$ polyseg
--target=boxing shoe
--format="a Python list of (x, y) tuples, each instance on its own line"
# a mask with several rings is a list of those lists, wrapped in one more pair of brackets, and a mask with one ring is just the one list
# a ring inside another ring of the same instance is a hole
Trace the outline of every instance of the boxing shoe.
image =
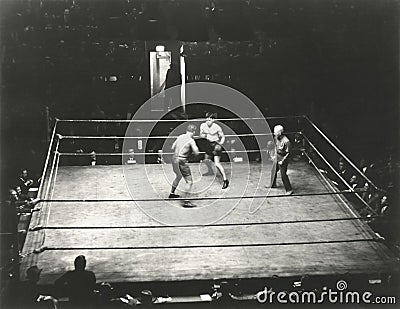
[(228, 188), (229, 184), (229, 180), (224, 180), (223, 183), (222, 189), (224, 189)]
[(188, 200), (184, 200), (182, 206), (185, 208), (192, 208), (196, 207), (196, 205), (192, 203)]

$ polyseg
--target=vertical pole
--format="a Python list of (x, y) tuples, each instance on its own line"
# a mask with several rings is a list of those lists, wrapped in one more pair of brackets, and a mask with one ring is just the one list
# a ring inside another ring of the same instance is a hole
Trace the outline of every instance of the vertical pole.
[(50, 134), (51, 136), (50, 128), (50, 124), (49, 107), (47, 106), (45, 106), (45, 118), (46, 134), (46, 144), (49, 144), (50, 140)]
[(181, 86), (181, 103), (183, 111), (183, 113), (186, 113), (186, 107), (185, 109), (186, 101), (185, 85), (186, 77), (186, 73), (185, 60), (183, 52), (184, 52), (183, 48), (183, 44), (180, 48), (180, 71), (182, 83)]

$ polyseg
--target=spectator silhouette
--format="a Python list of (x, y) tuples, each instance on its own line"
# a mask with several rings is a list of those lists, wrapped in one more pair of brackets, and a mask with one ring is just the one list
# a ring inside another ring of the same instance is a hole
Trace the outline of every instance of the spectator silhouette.
[[(22, 191), (20, 190), (18, 191), (13, 189), (10, 189), (10, 200), (16, 208), (18, 213), (31, 212), (31, 211), (37, 203), (39, 203), (40, 199), (38, 198), (33, 199), (29, 197), (25, 194), (21, 194), (17, 193)], [(16, 187), (19, 188), (21, 187)]]
[[(349, 182), (351, 177), (351, 175), (349, 171), (347, 170), (347, 166), (344, 160), (341, 158), (338, 163), (338, 173), (342, 178), (344, 181)], [(339, 179), (338, 180), (338, 185), (341, 190), (346, 189), (346, 185)]]
[(26, 194), (25, 195), (28, 193), (29, 189), (33, 184), (33, 180), (29, 178), (28, 171), (27, 169), (22, 169), (18, 181), (18, 186), (20, 186), (22, 194)]
[(152, 307), (156, 299), (153, 295), (151, 291), (149, 290), (142, 290), (141, 292), (140, 301), (143, 307), (145, 308)]
[[(95, 291), (97, 295), (97, 308), (114, 308), (127, 307), (126, 304), (129, 304), (129, 300), (122, 301), (120, 297), (118, 297), (118, 291), (114, 289), (114, 288), (110, 283), (106, 282), (102, 282), (99, 286), (97, 290)], [(133, 303), (132, 301), (132, 306), (137, 304), (137, 302)]]
[(337, 175), (336, 173), (320, 169), (320, 172), (326, 174), (329, 179), (331, 179), (332, 183), (336, 185), (339, 189), (340, 190), (345, 190), (349, 188), (346, 185), (343, 181), (345, 181), (349, 186), (349, 182), (351, 178), (351, 175), (347, 168), (346, 164), (343, 158), (339, 158), (338, 164)]
[(165, 89), (166, 89), (179, 85), (182, 83), (181, 75), (180, 73), (179, 66), (174, 63), (171, 63), (166, 75), (166, 79), (165, 84), (166, 82)]
[(180, 105), (180, 88), (175, 86), (181, 85), (182, 81), (180, 72), (179, 67), (175, 63), (171, 63), (166, 75), (165, 86), (165, 90), (167, 90), (165, 93), (165, 101), (164, 105), (166, 106), (168, 110), (172, 110)]
[(33, 200), (28, 196), (30, 195), (24, 194), (22, 192), (21, 186), (16, 186), (15, 189), (16, 192), (19, 199), (20, 200), (24, 200), (22, 201), (29, 200)]
[(28, 268), (26, 272), (26, 276), (27, 280), (22, 282), (19, 288), (19, 290), (23, 292), (18, 299), (20, 304), (23, 308), (36, 305), (37, 308), (36, 301), (40, 294), (37, 284), (39, 280), (41, 271), (37, 266), (33, 266)]
[(41, 269), (40, 269), (35, 265), (28, 268), (26, 272), (26, 281), (21, 282), (17, 290), (18, 296), (13, 296), (17, 298), (18, 308), (57, 308), (57, 300), (53, 297), (49, 295), (44, 295), (42, 294), (38, 285), (40, 278)]
[(74, 305), (89, 305), (93, 302), (96, 279), (95, 274), (91, 271), (85, 270), (86, 266), (86, 260), (84, 255), (80, 255), (76, 257), (74, 262), (75, 270), (71, 271), (67, 271), (66, 273), (56, 280), (55, 284), (57, 289), (59, 289), (63, 287), (67, 287), (67, 292), (69, 299), (70, 303)]

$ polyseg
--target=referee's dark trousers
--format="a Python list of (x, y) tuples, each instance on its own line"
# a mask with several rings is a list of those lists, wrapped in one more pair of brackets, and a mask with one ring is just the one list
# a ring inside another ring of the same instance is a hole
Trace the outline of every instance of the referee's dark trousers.
[(289, 161), (287, 160), (285, 160), (282, 165), (280, 165), (277, 163), (273, 164), (272, 170), (271, 173), (271, 179), (270, 186), (272, 187), (276, 187), (276, 183), (277, 173), (279, 169), (280, 171), (281, 176), (286, 192), (293, 190), (292, 189), (291, 184), (288, 177), (287, 172), (288, 165)]

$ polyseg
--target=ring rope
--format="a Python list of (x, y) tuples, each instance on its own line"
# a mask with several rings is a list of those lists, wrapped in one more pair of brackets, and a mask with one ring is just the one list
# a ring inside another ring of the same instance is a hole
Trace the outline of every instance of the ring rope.
[[(325, 180), (325, 181), (334, 192), (336, 192), (336, 190), (333, 186), (328, 180), (327, 177), (324, 177), (313, 161), (309, 156), (307, 153), (304, 153), (309, 159), (320, 175), (321, 178)], [(346, 208), (346, 209), (350, 211), (354, 218), (358, 217), (358, 212), (357, 212), (345, 201), (344, 200), (342, 196), (338, 196), (342, 203)], [(366, 218), (368, 221), (368, 218), (375, 219), (383, 217), (379, 215), (378, 216), (376, 211), (371, 212), (376, 215), (367, 214)], [(374, 237), (382, 238), (382, 237), (378, 235), (373, 231), (369, 228), (368, 233)], [(366, 231), (365, 226), (364, 226), (363, 230)]]
[(53, 198), (54, 192), (55, 188), (54, 190), (56, 183), (56, 181), (58, 173), (59, 163), (60, 159), (59, 152), (57, 152), (58, 155), (57, 156), (55, 170), (55, 172), (53, 180), (53, 184), (51, 192), (51, 201)]
[[(208, 246), (204, 245), (186, 246), (164, 247), (123, 247), (111, 248), (107, 247), (93, 248), (85, 248), (88, 249), (159, 249), (194, 247), (228, 247), (259, 246), (282, 245), (291, 245), (321, 243), (353, 242), (358, 241), (377, 241), (377, 238), (368, 239), (362, 238), (364, 239), (354, 239), (339, 241), (304, 242), (292, 243), (266, 243), (242, 245), (216, 245)], [(50, 174), (50, 180), (46, 192), (47, 197), (52, 181), (55, 184), (57, 174), (53, 179), (54, 165), (55, 161), (57, 162), (56, 170), (58, 170), (58, 165), (60, 157), (63, 153), (58, 152), (59, 140), (58, 141), (55, 153), (57, 159), (53, 160), (52, 168)], [(294, 194), (291, 196), (333, 195), (334, 194), (357, 193), (345, 182), (350, 191), (322, 193), (300, 194)], [(44, 199), (39, 201), (44, 202), (56, 202), (61, 201), (65, 202), (80, 201), (88, 202), (93, 201), (99, 202), (106, 201), (125, 201), (123, 200), (61, 200), (53, 199), (54, 187), (50, 199)], [(317, 219), (303, 220), (305, 222), (334, 221), (343, 220), (364, 220), (367, 218), (357, 217), (350, 218)], [(80, 248), (55, 248), (43, 246), (44, 242), (44, 238), (43, 237), (42, 247), (33, 251), (36, 253), (42, 252), (45, 250), (80, 250)], [(225, 224), (227, 225), (245, 225), (291, 223), (298, 223), (303, 221), (285, 221), (277, 222), (266, 222), (242, 224)], [(97, 120), (91, 121), (82, 120), (77, 122), (136, 122), (131, 120), (121, 121), (116, 120), (112, 121)], [(221, 121), (244, 120), (265, 120), (265, 118), (243, 118), (239, 119), (220, 119)], [(260, 135), (264, 136), (268, 135), (272, 135), (272, 133), (262, 133), (258, 134), (226, 135), (227, 137), (232, 136), (255, 136)], [(238, 197), (241, 198), (256, 198), (279, 197), (286, 196), (284, 195), (275, 195), (270, 196), (252, 196)], [(120, 138), (118, 137), (98, 137), (66, 136), (65, 138)], [(138, 199), (136, 200), (125, 200), (128, 201), (153, 201), (167, 200), (171, 201), (171, 199)], [(213, 199), (210, 197), (204, 197), (200, 198), (180, 198), (174, 200), (186, 200), (190, 199), (194, 200)], [(155, 136), (153, 137), (146, 137), (149, 138), (175, 138), (170, 136)], [(48, 215), (44, 229), (55, 229), (55, 227), (47, 227), (48, 219)], [(221, 197), (221, 199), (237, 199), (237, 197)], [(55, 129), (54, 127), (51, 143), (52, 146)], [(90, 155), (90, 153), (86, 154), (80, 154), (72, 153), (75, 155)], [(149, 120), (138, 121), (141, 122), (154, 122)], [(296, 116), (292, 118), (301, 118), (306, 116)], [(165, 120), (169, 122), (175, 122), (178, 120)], [(313, 148), (316, 150), (310, 141), (305, 137)], [(234, 152), (250, 152), (251, 151), (231, 151)], [(273, 118), (289, 118), (287, 117), (270, 117)], [(140, 139), (142, 137), (127, 137), (132, 138)], [(287, 134), (297, 133), (299, 132), (287, 132)], [(264, 150), (254, 150), (254, 152), (259, 152)], [(48, 163), (48, 159), (47, 157), (45, 167)], [(48, 157), (51, 149), (49, 146)], [(112, 155), (119, 155), (121, 154), (112, 153)], [(159, 153), (147, 153), (153, 155)], [(160, 228), (160, 226), (154, 226), (154, 228)], [(74, 122), (73, 121), (66, 120), (66, 122)], [(200, 121), (198, 120), (188, 120), (191, 121)], [(370, 192), (369, 190), (361, 192)], [(226, 225), (216, 225), (217, 226), (225, 226)], [(374, 218), (373, 216), (366, 219)], [(161, 153), (165, 155), (169, 153)], [(180, 120), (186, 122), (187, 120)], [(331, 168), (330, 164), (326, 162)], [(322, 155), (317, 151), (320, 156)], [(187, 225), (188, 228), (191, 225)], [(43, 178), (41, 182), (42, 185)]]
[[(359, 192), (345, 190), (343, 191), (328, 192), (306, 193), (294, 193), (291, 195), (280, 194), (272, 195), (259, 195), (243, 196), (239, 196), (203, 197), (184, 197), (169, 199), (171, 198), (159, 198), (125, 199), (121, 199), (117, 200), (113, 199), (55, 199), (47, 200), (45, 199), (39, 201), (41, 202), (58, 202), (62, 203), (89, 202), (145, 202), (174, 201), (197, 200), (219, 200), (217, 199), (226, 200), (249, 199), (272, 198), (278, 198), (299, 197), (316, 196), (335, 195), (354, 194)], [(368, 192), (367, 190), (362, 192)]]
[[(53, 156), (53, 162), (49, 177), (48, 185), (46, 191), (46, 195), (44, 196), (48, 196), (51, 185), (52, 180), (53, 182), (54, 165), (56, 161), (57, 163), (57, 167), (56, 172), (58, 169), (58, 165), (60, 156), (56, 154), (54, 158)], [(50, 214), (51, 205), (52, 203), (50, 199), (48, 206), (47, 204), (47, 208), (48, 210), (47, 213), (46, 218), (44, 222), (45, 227), (48, 223), (49, 218)], [(45, 242), (46, 238), (46, 234), (44, 230), (43, 236), (41, 242), (41, 246), (43, 246)], [(35, 249), (31, 252), (28, 252), (21, 257), (25, 257), (30, 255), (33, 253), (37, 253), (35, 252), (39, 249)], [(35, 230), (38, 226), (43, 226), (43, 224), (38, 224), (29, 229), (31, 232), (31, 230)], [(58, 138), (56, 146), (56, 150), (57, 152), (59, 145), (60, 141)], [(40, 212), (44, 209), (42, 208), (41, 207)], [(41, 220), (39, 220), (39, 223), (41, 223)], [(55, 174), (54, 179), (56, 176)], [(42, 217), (43, 216), (39, 217), (42, 218)]]
[[(155, 120), (149, 119), (120, 119), (122, 120), (114, 119), (63, 119), (58, 121), (63, 122), (78, 122), (91, 123), (89, 122), (98, 123), (104, 123), (108, 122), (113, 123), (146, 123), (169, 122), (194, 122), (205, 121), (204, 116), (203, 118), (193, 119), (153, 119)], [(233, 118), (218, 118), (214, 120), (219, 121), (240, 121), (259, 120), (263, 121), (277, 119), (283, 119), (294, 118), (292, 119), (301, 118), (305, 118), (304, 114), (299, 116), (300, 115), (294, 116), (285, 116), (263, 117), (255, 117)]]
[[(115, 156), (128, 155), (132, 155), (133, 153), (125, 153), (127, 152), (121, 153), (86, 153), (72, 152), (74, 153), (66, 152), (58, 152), (57, 154), (61, 155), (74, 156), (81, 156), (100, 155)], [(251, 150), (231, 150), (221, 152), (223, 153), (234, 153), (232, 154), (239, 153), (251, 153), (268, 152), (268, 150), (257, 150), (253, 149)], [(160, 153), (156, 152), (134, 152), (135, 157), (137, 155), (161, 155), (159, 154), (166, 155), (174, 155), (174, 153), (172, 152), (164, 152)], [(206, 154), (206, 152), (200, 150), (199, 154)]]
[(304, 245), (329, 244), (347, 243), (362, 242), (381, 242), (384, 240), (377, 238), (360, 238), (358, 239), (337, 240), (315, 241), (293, 242), (265, 243), (245, 244), (224, 244), (202, 245), (186, 245), (164, 246), (132, 246), (100, 247), (95, 247), (91, 248), (85, 247), (51, 247), (43, 246), (37, 249), (36, 248), (34, 253), (41, 253), (45, 251), (63, 251), (86, 250), (152, 250), (163, 249), (161, 250), (170, 249), (182, 249), (205, 248), (227, 248), (250, 247), (260, 247), (281, 246)]
[[(54, 166), (56, 161), (57, 161), (57, 156), (58, 158), (60, 157), (56, 154), (53, 158), (52, 162), (52, 166), (50, 172), (48, 182), (46, 188), (45, 196), (48, 196), (51, 185), (51, 183), (53, 179)], [(39, 221), (36, 225), (29, 228), (29, 231), (34, 231), (39, 230), (43, 228), (42, 220), (43, 216), (39, 216)], [(30, 256), (31, 254), (38, 253), (39, 249), (35, 249), (30, 252), (23, 254), (20, 255), (21, 258), (24, 258)], [(48, 211), (45, 222), (45, 226), (48, 222), (49, 214), (50, 210), (51, 200), (47, 200), (48, 206)], [(44, 246), (46, 235), (44, 231), (43, 236), (41, 242), (40, 248)], [(56, 151), (58, 150), (60, 139), (58, 139), (57, 142), (56, 147)], [(47, 205), (40, 207), (39, 211), (42, 212), (43, 210)], [(39, 200), (38, 206), (42, 201), (46, 203), (46, 200)]]
[[(58, 134), (60, 139), (175, 139), (180, 136), (150, 136), (146, 137), (142, 136), (137, 137), (135, 136), (94, 136), (72, 135), (64, 135)], [(227, 134), (223, 136), (228, 137), (244, 137), (265, 136), (271, 136), (274, 134), (272, 133), (246, 133), (244, 134)], [(289, 135), (293, 134), (299, 134), (302, 132), (286, 132), (284, 133)], [(195, 136), (192, 138), (197, 139), (195, 138), (200, 138), (199, 136)]]
[[(361, 170), (342, 152), (325, 134), (309, 119), (306, 115), (302, 116), (307, 120), (318, 133), (329, 143), (331, 147), (332, 147), (349, 163), (352, 167), (354, 169), (360, 174), (361, 174), (364, 179), (377, 190), (382, 192), (386, 192), (386, 191), (382, 189), (377, 187)], [(304, 133), (303, 136), (305, 137)]]
[(37, 197), (42, 197), (43, 185), (46, 173), (47, 173), (48, 164), (50, 159), (52, 146), (53, 146), (54, 139), (56, 135), (56, 129), (58, 121), (58, 119), (56, 119), (52, 133), (48, 151), (47, 154), (46, 159), (41, 177), (41, 180), (39, 186), (38, 193)]
[[(58, 172), (59, 163), (60, 157), (59, 155), (56, 155), (56, 166), (54, 178), (53, 183), (53, 188), (51, 192), (51, 200), (53, 199), (55, 184), (56, 184), (56, 180)], [(53, 202), (50, 202), (47, 213), (46, 219), (44, 223), (44, 226), (48, 226), (47, 225), (49, 221), (50, 216), (51, 208)], [(45, 240), (45, 236), (44, 234), (44, 238)], [(44, 243), (44, 240), (43, 241)]]
[[(337, 191), (330, 181), (328, 181), (327, 177), (324, 176), (318, 168), (310, 156), (305, 152), (303, 152), (309, 160), (316, 170), (320, 176), (331, 189), (333, 192), (337, 192)], [(352, 217), (357, 217), (357, 214), (352, 208), (346, 207), (351, 213), (354, 216)], [(342, 203), (343, 205), (347, 206), (347, 204), (345, 200), (339, 195), (338, 197)], [(368, 192), (371, 192), (369, 189)], [(366, 190), (365, 192), (367, 192)]]
[(40, 229), (57, 230), (65, 230), (80, 229), (84, 230), (89, 229), (147, 229), (170, 228), (194, 228), (217, 227), (247, 226), (268, 225), (290, 224), (305, 223), (332, 222), (339, 221), (354, 221), (359, 220), (363, 221), (378, 218), (378, 216), (371, 216), (369, 217), (349, 217), (337, 218), (315, 219), (294, 220), (280, 221), (254, 222), (243, 223), (245, 222), (236, 223), (207, 224), (203, 225), (199, 224), (171, 225), (159, 225), (161, 226), (154, 225), (132, 226), (86, 226), (82, 227), (70, 226), (52, 226), (40, 227)]
[(57, 140), (56, 148), (55, 153), (55, 155), (52, 162), (52, 166), (50, 171), (49, 180), (46, 189), (45, 196), (48, 196), (52, 181), (53, 177), (54, 170), (55, 164), (57, 160), (57, 154), (60, 141), (61, 140)]
[[(305, 135), (303, 135), (304, 137), (314, 150), (322, 159), (329, 167), (349, 189), (350, 190), (355, 193), (356, 193), (352, 187), (348, 184), (346, 180), (343, 179), (340, 175), (332, 166), (317, 149)], [(374, 213), (376, 214), (376, 213), (357, 193), (356, 195), (358, 198), (365, 206), (366, 207)]]
[[(337, 147), (313, 122), (305, 115), (292, 115), (290, 116), (262, 117), (233, 118), (219, 118), (215, 120), (220, 121), (233, 121), (256, 120), (260, 120), (285, 119), (291, 118), (296, 119), (302, 118), (308, 121), (311, 125), (331, 146), (356, 170), (361, 174), (364, 179), (377, 190), (383, 192), (387, 192), (382, 189), (377, 187), (369, 178), (364, 175), (354, 163), (349, 160), (345, 154), (341, 151)], [(57, 119), (57, 121), (64, 122), (100, 122), (121, 123), (125, 122), (129, 123), (134, 122), (176, 122), (199, 121), (204, 121), (204, 118), (197, 119), (154, 119), (156, 120), (142, 119), (131, 120), (123, 119), (119, 120), (113, 119), (67, 119), (61, 120)]]

